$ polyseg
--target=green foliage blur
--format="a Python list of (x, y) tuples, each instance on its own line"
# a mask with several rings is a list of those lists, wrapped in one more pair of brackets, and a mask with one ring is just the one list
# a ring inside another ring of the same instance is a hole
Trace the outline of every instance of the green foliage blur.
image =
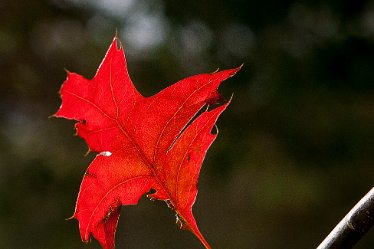
[[(199, 193), (193, 210), (201, 230), (214, 249), (315, 248), (346, 213), (374, 184), (374, 2), (362, 0), (294, 1), (254, 0), (197, 1), (147, 0), (0, 0), (0, 248), (20, 249), (55, 248), (100, 248), (95, 240), (86, 246), (80, 242), (77, 221), (65, 221), (73, 212), (81, 179), (94, 154), (84, 157), (87, 147), (81, 139), (74, 136), (73, 122), (48, 117), (58, 109), (60, 102), (58, 91), (66, 76), (64, 69), (92, 78), (116, 32), (125, 47), (130, 74), (137, 88), (147, 96), (189, 75), (244, 65), (241, 71), (222, 85), (220, 91), (227, 100), (234, 93), (232, 103), (218, 122), (220, 134), (207, 155), (199, 180)], [(177, 229), (173, 212), (163, 203), (142, 198), (138, 206), (123, 208), (116, 236), (117, 248), (202, 248), (198, 240), (190, 233)], [(355, 248), (374, 248), (374, 234), (371, 230)]]

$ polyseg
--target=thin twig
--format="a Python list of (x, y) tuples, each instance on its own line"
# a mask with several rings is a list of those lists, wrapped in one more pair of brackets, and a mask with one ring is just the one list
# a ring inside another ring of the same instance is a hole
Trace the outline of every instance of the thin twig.
[(351, 210), (339, 223), (318, 247), (317, 249), (345, 249), (352, 248), (361, 238), (374, 224), (374, 186)]

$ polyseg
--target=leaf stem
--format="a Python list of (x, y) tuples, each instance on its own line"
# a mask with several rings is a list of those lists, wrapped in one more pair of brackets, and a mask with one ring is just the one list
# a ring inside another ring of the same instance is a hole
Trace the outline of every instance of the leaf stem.
[(338, 224), (324, 240), (316, 249), (345, 249), (352, 248), (361, 238), (365, 233), (369, 231), (374, 224), (374, 186), (350, 211)]

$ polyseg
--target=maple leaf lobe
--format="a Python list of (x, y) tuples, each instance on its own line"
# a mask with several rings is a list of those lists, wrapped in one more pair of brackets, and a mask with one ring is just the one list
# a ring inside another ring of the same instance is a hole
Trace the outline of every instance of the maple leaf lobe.
[(182, 228), (191, 230), (206, 248), (211, 248), (198, 229), (192, 210), (197, 194), (196, 186), (202, 163), (209, 148), (218, 134), (212, 134), (212, 129), (219, 116), (228, 106), (229, 102), (208, 111), (199, 112), (206, 104), (211, 105), (222, 99), (217, 90), (222, 81), (234, 75), (240, 68), (219, 71), (209, 74), (202, 74), (189, 77), (170, 86), (150, 97), (143, 97), (135, 88), (128, 74), (123, 48), (115, 37), (93, 79), (89, 80), (75, 73), (68, 72), (67, 78), (60, 89), (62, 103), (55, 116), (79, 121), (75, 125), (77, 132), (86, 142), (90, 150), (98, 153), (88, 168), (82, 181), (73, 217), (79, 221), (79, 229), (83, 241), (87, 242), (92, 234), (104, 249), (114, 249), (114, 237), (122, 205), (136, 205), (140, 197), (151, 190), (155, 190), (154, 194), (149, 194), (148, 198), (166, 201), (175, 212)]

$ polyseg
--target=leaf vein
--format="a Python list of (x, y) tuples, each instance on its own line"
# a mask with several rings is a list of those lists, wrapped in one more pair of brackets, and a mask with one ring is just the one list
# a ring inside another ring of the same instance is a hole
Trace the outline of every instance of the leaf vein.
[(147, 175), (143, 175), (139, 176), (133, 177), (129, 179), (127, 179), (119, 183), (107, 191), (105, 195), (103, 196), (95, 207), (91, 214), (90, 218), (89, 219), (89, 223), (88, 221), (87, 226), (85, 232), (85, 238), (87, 238), (89, 234), (89, 230), (93, 216), (95, 213), (100, 204), (102, 203), (107, 196), (117, 188), (122, 185), (128, 183), (129, 181), (136, 180), (142, 178), (150, 178), (153, 176)]

